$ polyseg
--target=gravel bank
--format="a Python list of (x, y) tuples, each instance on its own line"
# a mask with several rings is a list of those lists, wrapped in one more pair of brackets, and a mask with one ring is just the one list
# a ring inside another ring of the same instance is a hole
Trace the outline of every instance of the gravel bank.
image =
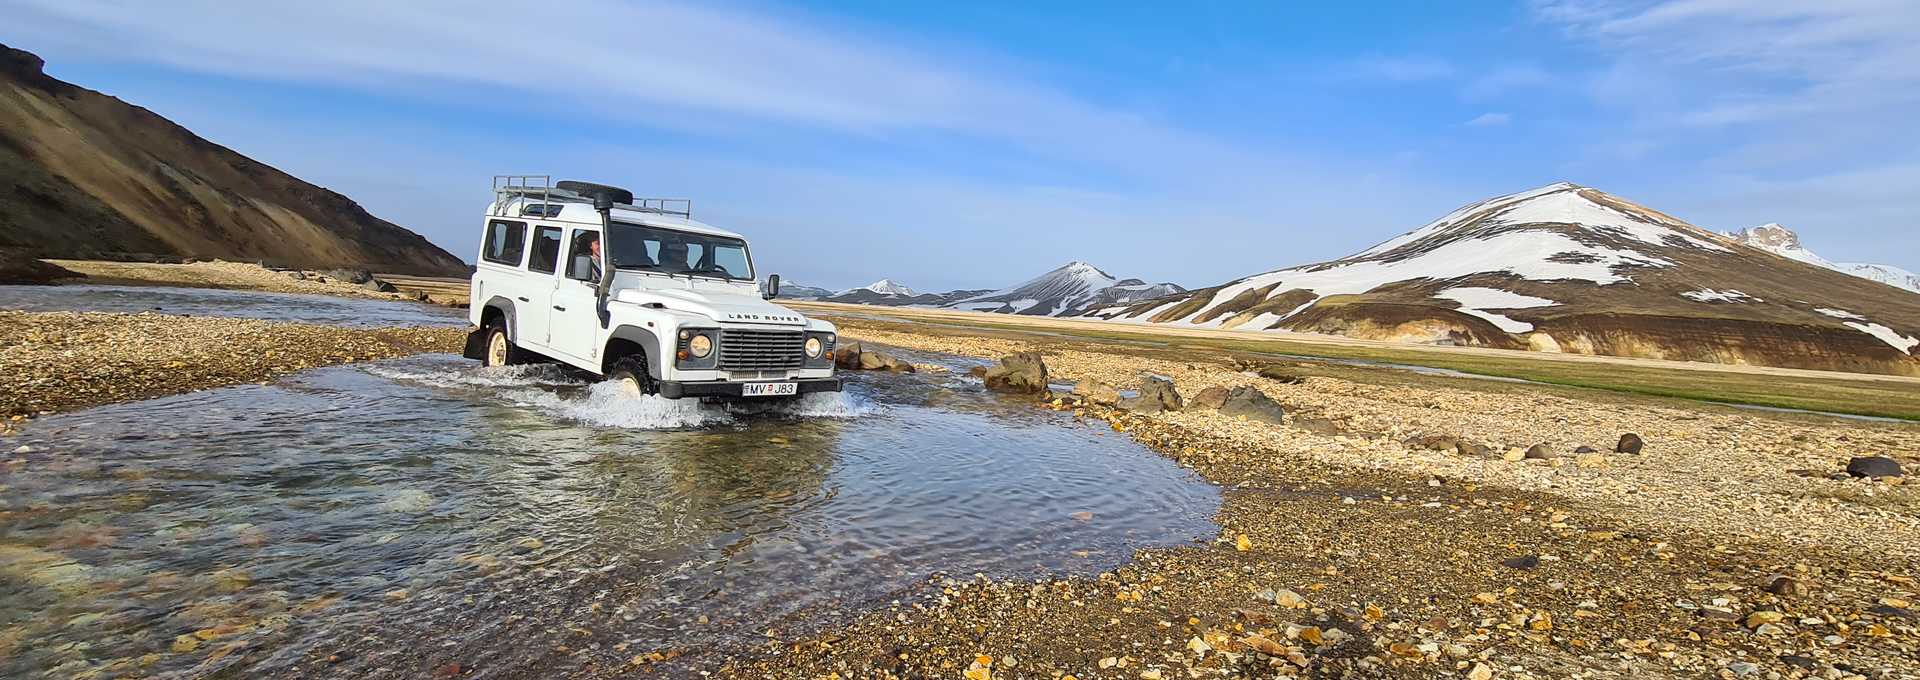
[[(1591, 400), (1522, 387), (1478, 389), (1414, 377), (1375, 384), (1323, 377), (1260, 377), (1218, 358), (1170, 361), (1166, 350), (1010, 337), (968, 337), (965, 331), (901, 332), (897, 325), (841, 320), (846, 338), (988, 358), (1023, 350), (1043, 351), (1055, 381), (1094, 378), (1129, 389), (1151, 374), (1169, 376), (1188, 397), (1209, 386), (1254, 386), (1288, 407), (1288, 424), (1275, 427), (1193, 410), (1144, 416), (1064, 403), (1089, 425), (1125, 431), (1227, 489), (1220, 537), (1210, 546), (1141, 552), (1135, 564), (1097, 577), (997, 583), (961, 575), (933, 579), (886, 610), (826, 632), (811, 630), (804, 615), (772, 630), (767, 646), (720, 669), (730, 673), (787, 677), (1034, 677), (1046, 678), (1363, 677), (1555, 678), (1560, 677), (1915, 678), (1920, 640), (1912, 603), (1919, 600), (1920, 496), (1901, 484), (1829, 478), (1856, 455), (1885, 454), (1911, 465), (1920, 451), (1920, 427), (1740, 414), (1593, 393)], [(1401, 442), (1416, 435), (1445, 435), (1489, 447), (1484, 456), (1425, 450)], [(1647, 439), (1643, 454), (1572, 454), (1581, 445), (1607, 452), (1626, 431)], [(1538, 444), (1567, 455), (1550, 460), (1507, 460), (1504, 453)], [(1307, 418), (1325, 419), (1316, 433), (1299, 428)]]
[(286, 272), (274, 271), (250, 263), (210, 261), (181, 264), (167, 264), (86, 260), (49, 260), (60, 266), (86, 276), (86, 282), (143, 285), (160, 285), (328, 295), (387, 300), (406, 300), (414, 291), (427, 292), (434, 303), (464, 305), (467, 297), (464, 288), (441, 279), (414, 277), (393, 277), (400, 293), (381, 293), (316, 272), (305, 272), (305, 279), (295, 279)]
[(142, 314), (0, 311), (0, 416), (12, 420), (38, 414), (241, 383), (256, 382), (299, 370), (340, 363), (396, 357), (423, 352), (459, 352), (463, 334), (460, 329), (409, 328), (361, 329), (243, 319)]

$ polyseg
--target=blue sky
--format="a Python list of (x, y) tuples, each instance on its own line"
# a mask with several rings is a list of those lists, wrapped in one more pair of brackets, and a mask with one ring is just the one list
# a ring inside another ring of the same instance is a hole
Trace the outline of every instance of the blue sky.
[(1829, 259), (1920, 267), (1920, 2), (1897, 0), (1440, 3), (1189, 3), (1172, 12), (1165, 3), (642, 3), (548, 0), (537, 13), (506, 3), (270, 3), (7, 0), (0, 40), (45, 56), (51, 74), (150, 108), (215, 141), (331, 189), (471, 260), (490, 174), (526, 171), (624, 184), (641, 194), (694, 198), (697, 216), (750, 235), (763, 271), (838, 289), (887, 276), (924, 290), (1004, 286), (1076, 258), (1118, 274), (1199, 286), (1358, 251), (1475, 200), (1562, 180), (1596, 186), (1715, 230), (1781, 221)]

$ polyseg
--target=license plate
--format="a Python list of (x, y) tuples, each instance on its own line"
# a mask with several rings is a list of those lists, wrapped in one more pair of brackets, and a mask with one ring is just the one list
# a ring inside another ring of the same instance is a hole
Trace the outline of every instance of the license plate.
[(789, 396), (797, 394), (797, 383), (791, 382), (768, 382), (764, 383), (747, 383), (742, 386), (742, 395), (750, 397), (759, 396)]

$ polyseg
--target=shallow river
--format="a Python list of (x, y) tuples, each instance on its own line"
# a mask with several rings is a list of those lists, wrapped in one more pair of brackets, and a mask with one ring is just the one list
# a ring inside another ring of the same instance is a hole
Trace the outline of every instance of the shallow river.
[(80, 284), (51, 286), (0, 286), (0, 309), (34, 311), (90, 311), (136, 313), (145, 311), (180, 315), (236, 317), (354, 326), (465, 326), (467, 311), (415, 302), (349, 298), (321, 295), (152, 286), (125, 286)]
[[(1219, 492), (1187, 471), (1110, 430), (988, 394), (964, 374), (855, 375), (842, 395), (820, 395), (775, 413), (735, 413), (718, 407), (627, 397), (547, 368), (483, 369), (448, 355), (307, 371), (269, 385), (237, 387), (44, 417), (7, 441), (0, 487), (0, 677), (76, 677), (98, 670), (159, 675), (420, 677), (453, 664), (481, 678), (599, 674), (648, 652), (704, 654), (787, 635), (871, 608), (935, 573), (1013, 577), (1095, 572), (1124, 562), (1134, 548), (1210, 539)], [(964, 360), (907, 353), (910, 358), (964, 367)], [(806, 606), (809, 624), (781, 620)]]

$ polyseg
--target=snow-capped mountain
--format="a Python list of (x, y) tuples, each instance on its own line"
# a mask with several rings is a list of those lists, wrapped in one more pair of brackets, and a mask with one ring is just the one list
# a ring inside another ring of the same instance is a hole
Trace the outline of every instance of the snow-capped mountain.
[(1088, 263), (1074, 261), (1020, 284), (1006, 288), (958, 290), (941, 293), (915, 293), (910, 289), (886, 278), (866, 287), (852, 289), (821, 298), (826, 301), (887, 306), (909, 306), (947, 308), (1026, 315), (1077, 316), (1102, 307), (1139, 302), (1156, 297), (1184, 293), (1185, 289), (1173, 283), (1148, 283), (1139, 279), (1119, 279)]
[(1841, 263), (1830, 261), (1805, 248), (1795, 232), (1777, 223), (1770, 223), (1732, 232), (1727, 235), (1744, 244), (1785, 257), (1912, 291), (1920, 293), (1920, 276), (1906, 270), (1888, 265), (1861, 263)]
[(1040, 316), (1065, 316), (1076, 315), (1094, 307), (1133, 302), (1184, 292), (1184, 288), (1172, 283), (1149, 284), (1139, 279), (1119, 279), (1088, 263), (1074, 261), (1013, 287), (975, 296), (945, 305), (956, 309)]
[(908, 287), (890, 279), (882, 279), (866, 286), (841, 291), (839, 295), (853, 294), (859, 291), (865, 291), (881, 295), (887, 295), (905, 297), (913, 297), (918, 294)]
[(1416, 230), (1342, 259), (1274, 271), (1172, 297), (1095, 309), (1088, 315), (1125, 321), (1250, 330), (1303, 331), (1403, 341), (1920, 375), (1920, 295), (1903, 294), (1817, 265), (1776, 257), (1647, 207), (1601, 191), (1564, 182), (1470, 204)]

